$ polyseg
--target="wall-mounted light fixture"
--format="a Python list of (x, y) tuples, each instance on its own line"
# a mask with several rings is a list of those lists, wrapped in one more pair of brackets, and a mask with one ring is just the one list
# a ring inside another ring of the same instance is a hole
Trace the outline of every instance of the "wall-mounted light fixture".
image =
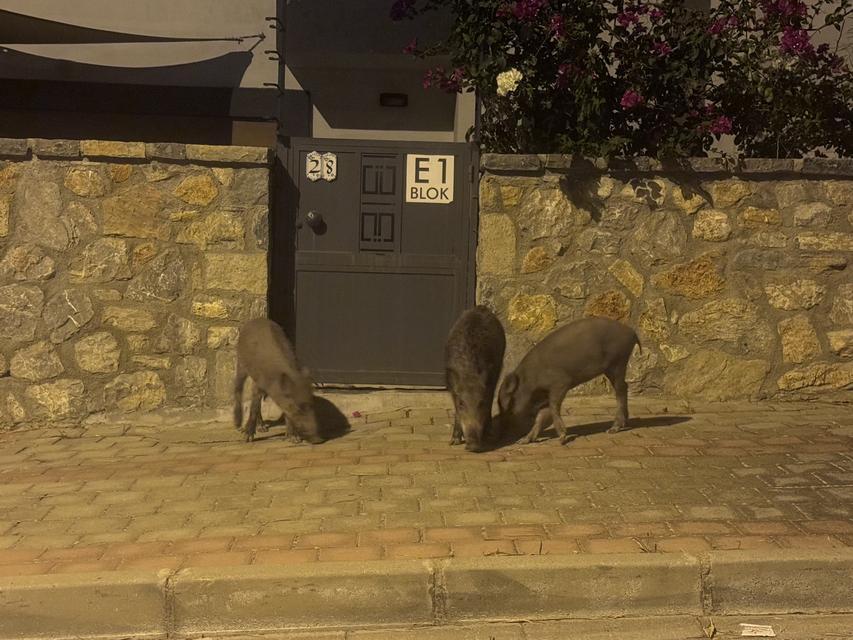
[(380, 93), (380, 105), (386, 107), (407, 107), (408, 103), (408, 98), (407, 94), (401, 93)]

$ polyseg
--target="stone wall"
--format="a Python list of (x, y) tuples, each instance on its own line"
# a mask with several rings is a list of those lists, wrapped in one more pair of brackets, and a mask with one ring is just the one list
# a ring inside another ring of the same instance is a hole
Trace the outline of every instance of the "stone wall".
[(267, 149), (86, 141), (0, 140), (0, 427), (79, 419), (99, 412), (149, 410), (164, 406), (221, 405), (229, 396), (234, 363), (234, 346), (240, 321), (266, 314), (269, 180)]
[[(477, 301), (493, 308), (504, 322), (508, 336), (508, 367), (514, 366), (530, 346), (554, 327), (586, 315), (601, 315), (624, 321), (637, 329), (643, 345), (643, 354), (635, 352), (629, 373), (632, 391), (716, 400), (777, 397), (834, 397), (851, 399), (853, 386), (853, 231), (853, 160), (814, 159), (794, 161), (750, 160), (730, 172), (720, 160), (690, 160), (668, 167), (647, 159), (608, 165), (556, 156), (485, 156), (482, 163)], [(603, 379), (578, 390), (582, 393), (605, 391)]]

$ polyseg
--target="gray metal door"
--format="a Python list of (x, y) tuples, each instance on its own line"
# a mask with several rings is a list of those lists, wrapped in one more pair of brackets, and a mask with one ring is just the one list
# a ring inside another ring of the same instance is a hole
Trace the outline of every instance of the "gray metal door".
[[(300, 359), (309, 367), (318, 383), (444, 386), (443, 346), (451, 324), (474, 300), (475, 196), (471, 146), (463, 144), (396, 143), (310, 139), (292, 139), (289, 173), (296, 197), (295, 308), (295, 345)], [(319, 177), (336, 163), (336, 176)]]

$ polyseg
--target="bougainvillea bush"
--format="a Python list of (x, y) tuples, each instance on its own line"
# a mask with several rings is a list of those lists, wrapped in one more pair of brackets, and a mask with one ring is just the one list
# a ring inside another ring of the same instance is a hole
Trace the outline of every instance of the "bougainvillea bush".
[(853, 5), (853, 0), (723, 0), (709, 12), (686, 8), (681, 0), (614, 2), (599, 0), (396, 0), (391, 7), (392, 19), (414, 18), (429, 10), (451, 11), (454, 20), (450, 34), (441, 42), (411, 43), (405, 51), (423, 57), (443, 55), (451, 65), (431, 69), (424, 78), (425, 86), (451, 91), (477, 91), (483, 103), (480, 143), (487, 151), (573, 153), (591, 156), (651, 156), (660, 158), (704, 155), (722, 135), (733, 134), (739, 154), (756, 157), (798, 157), (811, 153), (853, 154), (853, 76), (849, 61), (836, 45), (813, 45), (816, 31), (825, 31), (836, 42)]

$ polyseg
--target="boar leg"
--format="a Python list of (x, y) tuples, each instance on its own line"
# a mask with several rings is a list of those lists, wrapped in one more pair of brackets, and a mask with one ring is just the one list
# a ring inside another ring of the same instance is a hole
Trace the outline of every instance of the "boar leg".
[(532, 428), (529, 433), (518, 441), (519, 444), (528, 444), (537, 440), (543, 428), (548, 425), (552, 418), (550, 407), (543, 407), (537, 414)]
[(236, 373), (233, 388), (234, 407), (233, 408), (233, 418), (234, 426), (238, 431), (242, 431), (243, 409), (243, 392), (245, 381), (247, 377), (247, 373), (238, 360), (236, 369)]
[(457, 412), (454, 412), (454, 420), (452, 432), (452, 436), (450, 442), (450, 446), (462, 444), (463, 440), (463, 434)]
[(562, 404), (569, 387), (565, 386), (550, 395), (549, 400), (549, 408), (551, 412), (553, 424), (560, 439), (560, 443), (564, 444), (571, 439), (564, 424), (560, 413)]
[(249, 416), (245, 429), (245, 440), (248, 442), (253, 442), (258, 422), (261, 418), (261, 401), (262, 393), (256, 384), (253, 384)]
[(608, 433), (615, 433), (622, 430), (627, 426), (628, 416), (628, 387), (625, 379), (626, 371), (626, 363), (608, 371), (605, 374), (612, 385), (617, 399), (617, 410), (613, 425), (608, 431)]

